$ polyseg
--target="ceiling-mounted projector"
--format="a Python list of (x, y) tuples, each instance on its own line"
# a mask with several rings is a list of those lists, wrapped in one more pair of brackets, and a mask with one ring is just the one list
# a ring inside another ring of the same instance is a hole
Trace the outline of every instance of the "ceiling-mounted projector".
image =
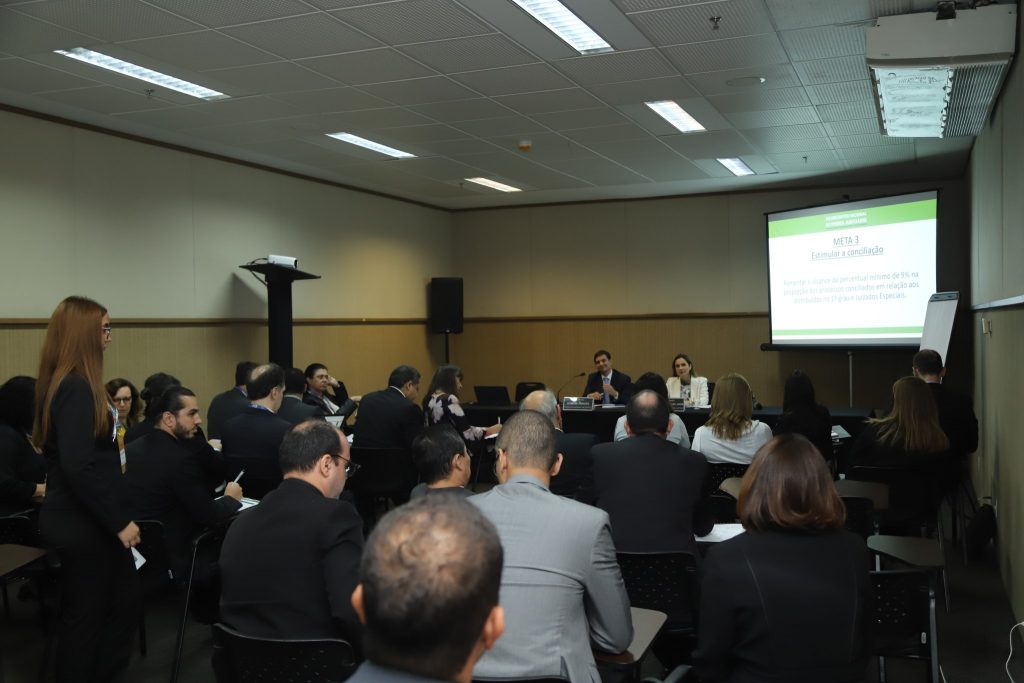
[(880, 121), (884, 134), (895, 137), (940, 137), (973, 136), (980, 132), (1001, 86), (1014, 52), (1017, 22), (1016, 6), (1009, 4), (996, 4), (972, 9), (957, 9), (955, 18), (938, 19), (935, 11), (878, 18), (876, 24), (867, 30), (866, 58), (878, 100)]

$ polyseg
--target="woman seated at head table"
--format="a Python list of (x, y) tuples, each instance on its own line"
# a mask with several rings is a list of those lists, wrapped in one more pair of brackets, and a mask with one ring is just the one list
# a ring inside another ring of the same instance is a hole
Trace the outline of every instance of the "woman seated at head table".
[(39, 501), (45, 493), (46, 464), (43, 457), (30, 441), (33, 424), (35, 379), (27, 376), (14, 376), (0, 387), (0, 515), (18, 512), (31, 508), (33, 503)]
[(486, 428), (471, 425), (460, 404), (458, 395), (462, 388), (463, 373), (459, 367), (452, 365), (441, 365), (436, 372), (423, 401), (423, 407), (425, 426), (429, 427), (441, 423), (451, 424), (467, 443), (481, 440), (500, 431), (501, 425), (497, 424)]
[(673, 360), (673, 369), (672, 376), (667, 380), (668, 398), (684, 399), (684, 405), (688, 407), (707, 407), (709, 403), (709, 397), (708, 382), (706, 377), (695, 376), (693, 363), (687, 354), (679, 353)]
[(717, 380), (709, 417), (706, 423), (695, 431), (692, 448), (702, 453), (709, 463), (726, 463), (749, 464), (753, 456), (772, 436), (771, 429), (764, 423), (752, 419), (753, 397), (748, 381), (741, 375), (732, 373)]
[(869, 655), (866, 633), (871, 619), (870, 606), (869, 555), (863, 539), (843, 529), (845, 510), (825, 463), (813, 445), (804, 436), (789, 434), (774, 438), (759, 450), (742, 480), (736, 509), (746, 532), (711, 547), (705, 561), (701, 600), (698, 647), (692, 659), (702, 682), (751, 683), (765, 681), (804, 683), (863, 681)]

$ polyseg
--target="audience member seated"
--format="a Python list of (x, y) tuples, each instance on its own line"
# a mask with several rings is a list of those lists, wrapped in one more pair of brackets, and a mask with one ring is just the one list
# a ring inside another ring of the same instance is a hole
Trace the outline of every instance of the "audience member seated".
[(423, 402), (424, 416), (426, 427), (441, 423), (451, 424), (462, 436), (467, 443), (481, 441), (485, 437), (499, 432), (501, 428), (500, 424), (485, 428), (471, 425), (460, 404), (458, 395), (462, 388), (463, 375), (461, 369), (453, 365), (441, 365), (436, 372)]
[(554, 425), (556, 432), (557, 451), (562, 457), (561, 467), (556, 475), (551, 477), (549, 489), (556, 495), (569, 497), (585, 503), (591, 503), (593, 499), (591, 468), (591, 450), (598, 442), (597, 436), (589, 433), (565, 433), (562, 429), (562, 412), (554, 393), (549, 390), (540, 390), (529, 393), (519, 404), (519, 410), (534, 410), (546, 416)]
[(628, 401), (631, 394), (631, 379), (629, 375), (613, 369), (611, 362), (611, 354), (607, 350), (601, 349), (595, 353), (593, 359), (596, 371), (588, 376), (583, 392), (585, 396), (592, 398), (599, 403), (607, 405), (625, 405)]
[(124, 437), (125, 445), (154, 431), (159, 414), (155, 411), (158, 401), (163, 392), (172, 386), (181, 385), (180, 381), (174, 376), (162, 372), (158, 372), (147, 377), (139, 396), (145, 403), (142, 420), (138, 422), (128, 429)]
[(672, 375), (667, 381), (667, 389), (669, 398), (678, 399), (683, 399), (685, 407), (708, 407), (710, 402), (707, 378), (694, 375), (695, 371), (691, 358), (686, 354), (680, 353), (674, 357), (672, 367)]
[(452, 492), (467, 497), (473, 495), (473, 491), (467, 488), (471, 473), (470, 456), (464, 441), (450, 424), (438, 424), (428, 428), (415, 439), (412, 449), (413, 458), (422, 482), (412, 489), (410, 498), (417, 498), (434, 492)]
[(501, 599), (507, 615), (505, 636), (477, 662), (473, 675), (481, 677), (508, 677), (567, 676), (572, 683), (601, 683), (591, 648), (618, 653), (629, 647), (633, 634), (629, 602), (618, 566), (607, 513), (602, 510), (552, 494), (548, 488), (551, 477), (557, 474), (560, 463), (554, 429), (547, 417), (530, 410), (513, 413), (498, 438), (497, 487), (469, 498), (497, 528), (504, 552)]
[(360, 403), (358, 419), (355, 429), (354, 444), (361, 448), (382, 448), (407, 449), (412, 447), (413, 441), (423, 428), (423, 415), (415, 400), (419, 397), (421, 375), (416, 369), (407, 365), (400, 365), (391, 372), (386, 389), (365, 394)]
[(352, 595), (352, 603), (364, 626), (364, 645), (366, 660), (348, 680), (352, 683), (428, 683), (438, 681), (471, 683), (474, 664), (501, 637), (504, 627), (503, 609), (498, 604), (502, 567), (502, 549), (495, 529), (473, 506), (455, 496), (427, 496), (388, 513), (369, 537), (361, 566), (361, 582)]
[(696, 430), (691, 448), (702, 453), (709, 463), (726, 463), (749, 464), (753, 456), (772, 436), (771, 429), (765, 424), (757, 420), (752, 420), (753, 396), (747, 380), (739, 374), (728, 374), (718, 380), (712, 400), (709, 418), (705, 424)]
[(943, 382), (947, 371), (938, 352), (930, 349), (922, 349), (913, 357), (913, 374), (927, 383), (931, 391), (937, 407), (939, 422), (950, 443), (951, 452), (958, 457), (964, 457), (978, 449), (978, 421), (974, 412), (971, 398), (947, 387)]
[(211, 439), (221, 439), (223, 426), (228, 420), (240, 414), (249, 406), (249, 399), (246, 393), (246, 386), (252, 370), (258, 365), (251, 361), (241, 361), (236, 365), (235, 376), (235, 386), (217, 395), (212, 399), (207, 413), (209, 434)]
[(0, 516), (29, 509), (34, 501), (40, 500), (45, 493), (46, 464), (44, 458), (32, 445), (31, 438), (34, 415), (34, 405), (35, 379), (27, 376), (14, 376), (0, 386)]
[(323, 420), (310, 420), (291, 427), (280, 448), (280, 465), (285, 480), (258, 505), (243, 512), (227, 531), (219, 561), (222, 581), (221, 616), (225, 624), (245, 635), (263, 638), (313, 639), (344, 638), (358, 648), (361, 630), (350, 600), (358, 581), (359, 562), (363, 546), (362, 521), (350, 503), (338, 499), (345, 485), (350, 465), (348, 443), (341, 432)]
[(341, 416), (347, 420), (356, 410), (360, 396), (350, 397), (344, 384), (330, 375), (327, 367), (321, 363), (312, 363), (306, 367), (304, 374), (306, 379), (307, 389), (303, 397), (304, 402), (317, 408), (325, 415), (332, 416)]
[(185, 387), (173, 386), (163, 393), (158, 402), (159, 417), (154, 431), (145, 437), (133, 441), (126, 449), (131, 465), (125, 473), (127, 513), (135, 520), (160, 520), (164, 526), (165, 542), (176, 580), (186, 579), (191, 555), (191, 539), (204, 528), (217, 524), (238, 511), (243, 493), (240, 484), (227, 482), (223, 496), (214, 500), (195, 455), (185, 444), (195, 436), (201, 422), (197, 400), (193, 392)]
[(126, 445), (125, 436), (128, 429), (142, 421), (142, 405), (138, 390), (129, 380), (122, 378), (115, 378), (106, 383), (105, 388), (110, 399), (118, 413), (117, 426), (117, 438), (119, 447), (122, 451)]
[(620, 552), (663, 552), (684, 551), (696, 553), (694, 534), (703, 536), (710, 532), (715, 523), (702, 489), (708, 472), (708, 463), (701, 454), (668, 441), (665, 436), (671, 420), (667, 400), (657, 391), (643, 390), (633, 396), (627, 408), (627, 425), (631, 438), (621, 441), (599, 444), (592, 450), (594, 504), (609, 514), (615, 548)]
[(845, 511), (825, 463), (811, 443), (800, 435), (790, 434), (774, 438), (759, 450), (742, 481), (737, 508), (746, 533), (712, 546), (704, 563), (698, 647), (692, 658), (702, 682), (786, 681), (790, 683), (852, 682), (863, 681), (869, 653), (870, 610), (869, 557), (863, 538), (843, 530)]
[(831, 459), (833, 452), (832, 429), (832, 418), (827, 408), (816, 401), (814, 387), (809, 376), (797, 369), (785, 382), (782, 414), (779, 418), (773, 431), (775, 435), (795, 433), (805, 436), (819, 451), (826, 460)]
[(251, 497), (260, 498), (279, 483), (282, 475), (278, 461), (279, 450), (283, 439), (291, 424), (276, 415), (282, 401), (284, 392), (284, 371), (277, 364), (266, 364), (253, 370), (246, 388), (251, 404), (240, 414), (230, 419), (224, 424), (222, 441), (227, 474), (232, 479), (243, 471)]
[(293, 368), (286, 372), (285, 385), (285, 392), (280, 409), (278, 411), (277, 415), (291, 424), (295, 424), (313, 418), (323, 417), (324, 413), (318, 407), (304, 403), (303, 397), (306, 387), (306, 379), (301, 369)]
[[(667, 400), (668, 394), (666, 382), (658, 373), (648, 372), (640, 376), (631, 388), (634, 394), (647, 390), (653, 391)], [(681, 445), (686, 448), (690, 448), (691, 444), (685, 425), (682, 420), (677, 414), (670, 412), (669, 416), (670, 420), (667, 440), (673, 443)], [(616, 423), (613, 437), (615, 441), (622, 441), (630, 436), (627, 426), (627, 415), (620, 416)]]

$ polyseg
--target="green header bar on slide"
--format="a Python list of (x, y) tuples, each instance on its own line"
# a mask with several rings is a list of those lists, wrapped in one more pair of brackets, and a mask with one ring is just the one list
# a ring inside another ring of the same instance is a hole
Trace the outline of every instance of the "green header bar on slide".
[(919, 334), (923, 332), (923, 326), (911, 326), (909, 327), (876, 327), (854, 328), (808, 329), (793, 329), (787, 330), (773, 329), (771, 332), (772, 336), (820, 335), (874, 334), (910, 333)]
[(915, 221), (936, 219), (937, 200), (929, 199), (920, 201), (869, 208), (836, 211), (813, 216), (806, 216), (769, 222), (768, 233), (770, 238), (894, 224)]

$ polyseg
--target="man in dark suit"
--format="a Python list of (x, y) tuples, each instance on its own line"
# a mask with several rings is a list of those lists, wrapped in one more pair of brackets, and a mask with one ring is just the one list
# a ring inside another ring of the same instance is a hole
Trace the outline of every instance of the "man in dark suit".
[(569, 497), (585, 503), (591, 503), (593, 498), (591, 470), (591, 450), (598, 442), (597, 436), (589, 433), (576, 433), (568, 434), (562, 431), (562, 413), (555, 396), (550, 390), (540, 390), (529, 393), (520, 403), (519, 410), (534, 410), (548, 417), (556, 429), (557, 448), (563, 458), (561, 467), (556, 475), (551, 478), (550, 491), (557, 495)]
[(324, 416), (323, 412), (315, 406), (304, 403), (303, 396), (306, 386), (306, 381), (303, 372), (297, 368), (292, 368), (286, 372), (285, 387), (285, 394), (278, 412), (278, 416), (292, 424), (296, 424), (305, 420)]
[(307, 387), (303, 397), (304, 402), (317, 408), (325, 415), (337, 415), (342, 416), (346, 419), (354, 413), (361, 397), (357, 396), (350, 397), (344, 384), (330, 375), (326, 366), (321, 363), (311, 363), (305, 370), (305, 375)]
[(238, 483), (227, 482), (223, 497), (214, 499), (207, 485), (196, 453), (187, 445), (195, 436), (201, 423), (196, 395), (186, 387), (172, 386), (157, 400), (155, 429), (148, 435), (126, 445), (127, 462), (131, 463), (125, 474), (127, 511), (133, 519), (154, 519), (163, 523), (168, 556), (176, 578), (183, 579), (187, 576), (191, 538), (200, 530), (222, 521), (239, 510), (242, 490)]
[(492, 647), (504, 631), (504, 611), (498, 603), (503, 551), (495, 528), (473, 506), (453, 495), (427, 496), (396, 509), (383, 518), (369, 538), (361, 567), (362, 582), (352, 595), (352, 603), (364, 626), (365, 661), (349, 680), (353, 683), (424, 683), (444, 681), (471, 683), (474, 664), (486, 650)]
[(386, 389), (369, 393), (361, 398), (358, 419), (355, 429), (354, 445), (364, 448), (411, 448), (413, 441), (423, 428), (423, 414), (415, 402), (419, 394), (420, 374), (415, 368), (407, 365), (400, 365), (391, 372)]
[(591, 398), (600, 403), (605, 404), (625, 405), (629, 400), (631, 392), (631, 376), (613, 369), (611, 362), (611, 354), (607, 350), (601, 349), (594, 354), (594, 361), (596, 372), (589, 374), (584, 390), (584, 395)]
[(246, 511), (233, 523), (224, 540), (219, 562), (222, 580), (221, 612), (224, 623), (244, 634), (262, 638), (317, 639), (344, 638), (358, 649), (361, 630), (350, 600), (358, 581), (359, 563), (363, 546), (362, 521), (351, 504), (337, 499), (352, 473), (347, 441), (338, 430), (323, 420), (311, 420), (292, 426), (280, 447), (280, 464), (285, 479), (255, 507)]
[(693, 534), (706, 535), (714, 523), (702, 491), (709, 466), (702, 454), (665, 440), (669, 424), (669, 407), (667, 401), (655, 391), (644, 390), (632, 398), (627, 409), (627, 428), (633, 437), (622, 441), (600, 444), (593, 448), (594, 505), (608, 512), (611, 521), (613, 538), (617, 552), (665, 552), (680, 551), (697, 552)]
[(257, 364), (250, 361), (242, 361), (237, 364), (235, 374), (235, 386), (213, 398), (207, 412), (207, 419), (209, 439), (220, 439), (222, 435), (222, 428), (226, 421), (239, 414), (249, 406), (249, 400), (246, 394), (246, 387), (250, 374)]
[(247, 393), (251, 403), (243, 412), (227, 421), (224, 426), (222, 442), (228, 478), (233, 478), (240, 472), (244, 471), (244, 478), (251, 497), (260, 498), (281, 481), (281, 472), (278, 462), (278, 452), (285, 434), (292, 425), (276, 415), (284, 396), (284, 371), (276, 363), (260, 366), (253, 370), (247, 386)]
[(946, 372), (941, 356), (938, 352), (930, 349), (921, 349), (914, 357), (912, 363), (913, 374), (929, 384), (938, 410), (940, 424), (950, 442), (951, 451), (957, 456), (964, 457), (978, 449), (978, 423), (970, 397), (948, 388), (942, 382)]

